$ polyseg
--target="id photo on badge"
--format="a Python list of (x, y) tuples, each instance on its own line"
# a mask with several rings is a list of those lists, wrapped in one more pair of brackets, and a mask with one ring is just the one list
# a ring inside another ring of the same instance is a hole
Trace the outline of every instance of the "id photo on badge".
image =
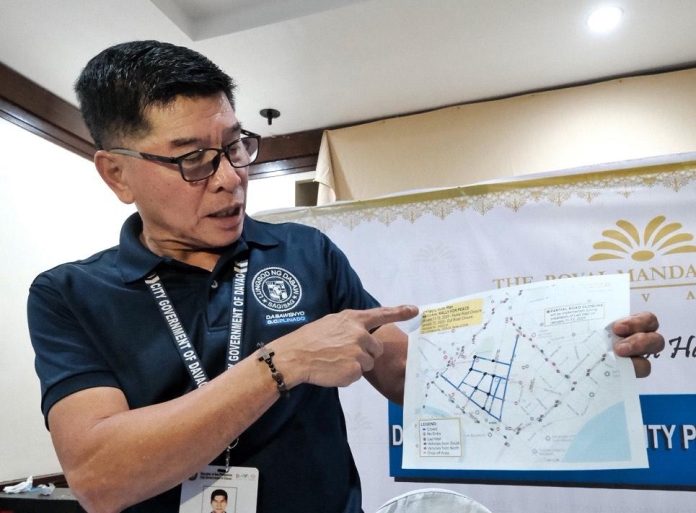
[(237, 488), (205, 488), (203, 494), (203, 498), (209, 497), (209, 504), (203, 504), (201, 511), (201, 513), (236, 513), (236, 504)]
[(245, 467), (230, 467), (226, 469), (213, 466), (209, 466), (182, 483), (179, 513), (256, 513), (258, 486), (258, 469)]

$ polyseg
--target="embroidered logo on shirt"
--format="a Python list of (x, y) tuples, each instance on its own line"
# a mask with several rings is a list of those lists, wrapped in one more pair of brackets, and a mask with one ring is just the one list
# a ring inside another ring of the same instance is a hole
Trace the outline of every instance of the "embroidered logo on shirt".
[(285, 312), (296, 307), (301, 300), (302, 290), (300, 283), (294, 275), (285, 269), (278, 267), (268, 267), (260, 271), (253, 277), (252, 284), (253, 295), (263, 306), (273, 311), (280, 312)]

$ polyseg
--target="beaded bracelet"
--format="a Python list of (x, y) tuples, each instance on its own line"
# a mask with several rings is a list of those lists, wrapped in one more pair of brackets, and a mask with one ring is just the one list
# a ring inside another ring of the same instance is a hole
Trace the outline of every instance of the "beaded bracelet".
[(289, 391), (284, 381), (284, 377), (275, 367), (272, 358), (275, 354), (273, 351), (269, 352), (266, 349), (263, 343), (258, 343), (257, 346), (261, 354), (257, 361), (262, 361), (266, 363), (270, 369), (272, 378), (275, 380), (278, 390), (281, 396), (285, 397), (289, 397)]

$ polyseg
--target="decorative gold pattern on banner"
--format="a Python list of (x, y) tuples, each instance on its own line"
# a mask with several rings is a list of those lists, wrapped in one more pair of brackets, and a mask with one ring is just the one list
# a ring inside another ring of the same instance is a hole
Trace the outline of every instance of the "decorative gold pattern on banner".
[[(677, 192), (687, 185), (696, 182), (696, 162), (688, 162), (629, 169), (569, 175), (558, 175), (526, 180), (524, 179), (423, 192), (363, 201), (355, 201), (305, 209), (278, 212), (259, 215), (258, 219), (270, 222), (294, 221), (313, 226), (321, 230), (326, 230), (336, 225), (341, 225), (351, 230), (363, 222), (376, 220), (387, 226), (398, 221), (413, 223), (423, 216), (434, 216), (443, 220), (454, 212), (471, 210), (483, 216), (495, 208), (506, 208), (516, 212), (530, 205), (548, 203), (559, 207), (574, 199), (581, 199), (590, 204), (602, 194), (611, 191), (627, 199), (638, 189), (662, 187)], [(636, 241), (635, 246), (629, 245), (623, 248), (626, 252), (642, 243)], [(655, 252), (654, 248), (641, 250)], [(639, 253), (638, 257), (648, 255)]]
[(605, 240), (594, 243), (593, 248), (602, 251), (592, 255), (588, 260), (593, 261), (630, 258), (636, 261), (648, 261), (659, 255), (666, 255), (680, 253), (691, 253), (696, 252), (696, 246), (684, 243), (693, 241), (694, 235), (686, 232), (676, 233), (683, 225), (677, 222), (672, 222), (665, 224), (666, 218), (663, 214), (649, 221), (642, 232), (631, 222), (623, 219), (616, 222), (617, 229), (609, 229), (602, 232)]

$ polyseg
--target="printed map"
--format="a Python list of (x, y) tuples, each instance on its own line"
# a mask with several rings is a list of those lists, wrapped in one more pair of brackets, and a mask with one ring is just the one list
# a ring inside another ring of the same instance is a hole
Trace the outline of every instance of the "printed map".
[(611, 322), (629, 314), (629, 280), (627, 275), (610, 275), (543, 282), (495, 290), (421, 308), (420, 328), (410, 334), (404, 410), (403, 468), (530, 470), (623, 468), (647, 467), (644, 432), (631, 360), (614, 356)]

